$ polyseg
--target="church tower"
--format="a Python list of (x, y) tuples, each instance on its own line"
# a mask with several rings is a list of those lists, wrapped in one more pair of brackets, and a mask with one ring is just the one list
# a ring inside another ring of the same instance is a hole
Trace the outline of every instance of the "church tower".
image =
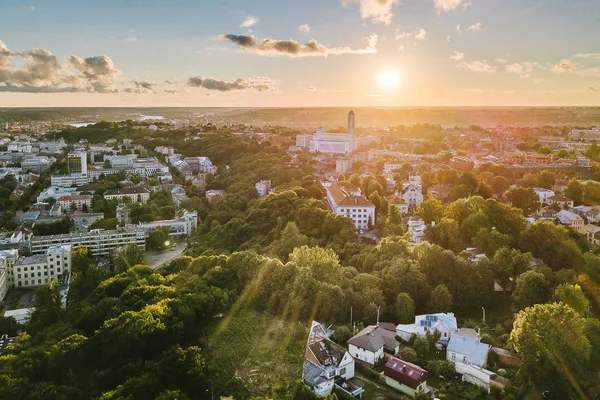
[(348, 115), (348, 122), (347, 131), (348, 135), (351, 135), (351, 152), (355, 150), (356, 150), (355, 139), (355, 112), (351, 109)]

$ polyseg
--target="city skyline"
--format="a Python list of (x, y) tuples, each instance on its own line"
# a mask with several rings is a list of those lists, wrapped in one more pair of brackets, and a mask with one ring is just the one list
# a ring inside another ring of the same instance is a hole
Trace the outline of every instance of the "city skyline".
[(129, 107), (170, 106), (514, 106), (599, 105), (600, 101), (600, 54), (594, 45), (600, 12), (594, 0), (401, 0), (339, 0), (292, 2), (260, 1), (176, 2), (142, 1), (84, 3), (62, 0), (52, 4), (21, 1), (0, 5), (3, 14), (12, 16), (0, 25), (0, 106), (30, 107), (95, 106)]

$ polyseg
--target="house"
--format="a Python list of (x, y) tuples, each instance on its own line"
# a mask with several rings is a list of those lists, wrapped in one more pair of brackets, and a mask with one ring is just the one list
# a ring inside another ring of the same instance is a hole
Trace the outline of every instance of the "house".
[(545, 204), (549, 204), (548, 201), (549, 198), (555, 196), (555, 192), (554, 191), (543, 188), (536, 188), (538, 187), (534, 188), (533, 189), (537, 196), (538, 194), (540, 204), (545, 205)]
[(584, 235), (590, 244), (595, 245), (600, 245), (600, 227), (595, 225), (590, 224), (586, 224), (579, 232)]
[(425, 241), (426, 235), (425, 233), (426, 227), (424, 220), (418, 216), (413, 216), (408, 219), (407, 229), (410, 236), (409, 244), (414, 245)]
[(403, 198), (399, 197), (396, 193), (392, 195), (387, 197), (389, 207), (390, 206), (396, 206), (402, 214), (406, 215), (409, 211), (409, 207), (408, 205)]
[(593, 206), (585, 206), (580, 206), (572, 207), (571, 211), (586, 219), (590, 223), (595, 223), (600, 222), (600, 208)]
[(349, 183), (340, 183), (334, 182), (326, 187), (327, 196), (327, 200), (333, 212), (338, 216), (344, 216), (350, 218), (358, 230), (367, 229), (376, 222), (375, 217), (375, 205), (370, 201), (363, 197), (359, 188)]
[(93, 196), (89, 195), (66, 195), (58, 198), (56, 202), (63, 210), (77, 210), (90, 209), (92, 201)]
[(440, 332), (440, 336), (439, 343), (443, 344), (447, 344), (453, 333), (457, 331), (457, 321), (453, 313), (438, 313), (436, 314), (428, 314), (415, 316), (415, 323), (406, 325), (399, 324), (396, 328), (396, 333), (403, 341), (408, 341), (413, 334), (419, 337), (425, 337), (428, 333), (432, 333), (436, 331)]
[(365, 328), (355, 336), (348, 340), (349, 352), (354, 358), (369, 364), (374, 365), (379, 361), (384, 358), (384, 349), (395, 355), (399, 352), (399, 343), (395, 340), (396, 332), (392, 330), (388, 330), (378, 325), (372, 325)]
[(264, 197), (264, 196), (268, 195), (271, 189), (271, 181), (269, 180), (263, 180), (258, 182), (254, 185), (260, 197)]
[(144, 187), (134, 186), (118, 189), (111, 189), (105, 192), (104, 199), (110, 200), (115, 199), (121, 204), (125, 198), (129, 198), (134, 203), (146, 204), (150, 197), (150, 191)]
[(574, 201), (571, 199), (563, 195), (556, 195), (548, 198), (547, 200), (549, 205), (555, 205), (563, 209), (568, 208), (566, 207), (572, 208), (574, 205)]
[(329, 333), (320, 323), (313, 321), (310, 330), (305, 351), (305, 357), (303, 367), (302, 380), (313, 389), (316, 394), (322, 396), (330, 394), (335, 386), (354, 397), (361, 397), (364, 390), (360, 381), (354, 379), (354, 360), (350, 354), (343, 348), (329, 339)]
[(488, 353), (491, 347), (489, 344), (481, 343), (479, 334), (474, 329), (462, 328), (461, 329), (453, 333), (449, 340), (446, 352), (446, 360), (456, 363), (472, 364), (483, 368), (487, 365)]
[(560, 224), (570, 229), (577, 231), (582, 231), (585, 225), (584, 219), (578, 215), (572, 212), (565, 210), (561, 210), (557, 215), (557, 219)]
[(426, 382), (426, 375), (427, 371), (414, 364), (402, 360), (391, 356), (387, 361), (384, 367), (384, 376), (386, 384), (410, 397), (415, 397), (416, 393), (421, 392), (425, 393), (429, 392)]
[(407, 185), (404, 185), (401, 196), (408, 205), (409, 210), (414, 210), (422, 203), (424, 198), (422, 192), (422, 185), (420, 184), (411, 183)]

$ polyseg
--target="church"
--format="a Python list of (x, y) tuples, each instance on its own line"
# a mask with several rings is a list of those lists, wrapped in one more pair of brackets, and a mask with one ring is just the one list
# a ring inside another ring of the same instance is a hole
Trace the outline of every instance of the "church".
[(299, 147), (309, 147), (311, 153), (338, 154), (350, 154), (356, 149), (355, 136), (355, 114), (353, 110), (351, 110), (348, 115), (348, 124), (347, 133), (338, 134), (334, 133), (328, 133), (320, 126), (310, 139), (310, 135), (298, 135), (296, 145)]

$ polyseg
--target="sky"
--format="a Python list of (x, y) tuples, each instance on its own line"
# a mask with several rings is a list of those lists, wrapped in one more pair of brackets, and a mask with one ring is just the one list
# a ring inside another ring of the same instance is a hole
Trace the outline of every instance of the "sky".
[(195, 106), (259, 107), (356, 106), (551, 106), (600, 105), (600, 0), (138, 0), (0, 0), (0, 107)]

